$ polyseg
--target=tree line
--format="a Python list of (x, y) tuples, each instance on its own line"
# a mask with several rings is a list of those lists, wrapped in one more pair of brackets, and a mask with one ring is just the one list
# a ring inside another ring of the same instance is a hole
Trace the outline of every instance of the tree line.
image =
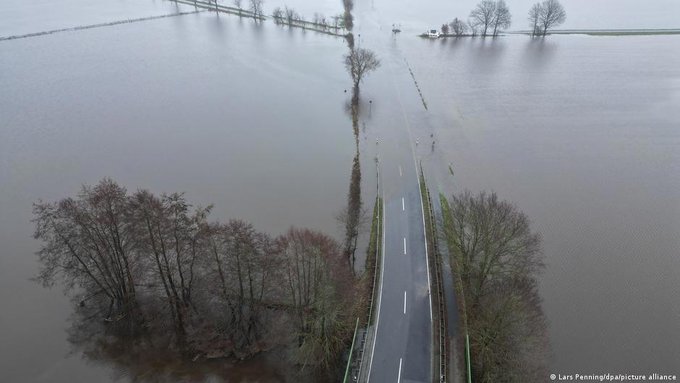
[[(483, 0), (472, 10), (466, 22), (456, 17), (451, 23), (446, 23), (441, 26), (441, 34), (448, 36), (452, 35), (457, 37), (482, 35), (482, 37), (491, 36), (495, 37), (503, 31), (508, 29), (512, 23), (512, 17), (508, 7), (504, 0)], [(558, 0), (546, 0), (533, 5), (529, 12), (528, 17), (532, 37), (537, 36), (545, 36), (549, 30), (564, 23), (566, 19), (566, 12)]]
[(341, 247), (333, 238), (312, 230), (292, 228), (285, 234), (275, 237), (255, 230), (251, 224), (240, 220), (231, 220), (225, 223), (209, 221), (210, 207), (192, 207), (181, 193), (156, 195), (144, 189), (130, 193), (111, 179), (105, 179), (94, 186), (84, 186), (77, 196), (53, 202), (34, 203), (35, 238), (42, 242), (38, 253), (41, 269), (37, 279), (47, 287), (62, 279), (75, 302), (80, 319), (95, 327), (94, 339), (135, 339), (150, 347), (169, 347), (188, 358), (249, 357), (273, 347), (287, 347), (291, 364), (308, 366), (322, 374), (332, 374), (340, 363), (342, 353), (351, 341), (354, 320), (364, 301), (360, 280), (355, 278), (342, 254)]
[[(548, 355), (547, 324), (542, 310), (538, 287), (537, 276), (544, 267), (540, 235), (531, 231), (529, 219), (511, 203), (499, 200), (496, 194), (465, 192), (447, 199), (441, 196), (442, 208), (441, 233), (446, 242), (453, 270), (463, 336), (469, 334), (471, 378), (475, 382), (545, 382)], [(458, 355), (466, 355), (461, 346)]]

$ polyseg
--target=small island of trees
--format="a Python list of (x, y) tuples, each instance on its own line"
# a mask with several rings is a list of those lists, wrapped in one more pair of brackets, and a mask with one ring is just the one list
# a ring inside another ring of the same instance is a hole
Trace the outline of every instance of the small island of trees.
[(314, 380), (326, 380), (342, 367), (342, 355), (352, 338), (355, 318), (365, 304), (362, 292), (363, 281), (354, 275), (341, 251), (341, 247), (333, 238), (313, 230), (294, 228), (276, 238), (258, 231), (249, 223), (239, 220), (231, 220), (225, 223), (208, 220), (211, 207), (192, 207), (182, 193), (156, 195), (144, 189), (131, 193), (111, 179), (105, 179), (95, 186), (84, 186), (77, 196), (53, 202), (39, 202), (34, 205), (35, 236), (42, 244), (38, 254), (42, 269), (36, 279), (48, 287), (61, 279), (75, 302), (77, 327), (87, 332), (79, 337), (99, 347), (127, 345), (126, 352), (143, 354), (159, 350), (170, 350), (179, 358), (190, 361), (220, 358), (245, 359), (272, 349), (280, 350), (287, 363), (313, 372)]
[[(489, 36), (495, 37), (512, 26), (512, 16), (508, 7), (504, 0), (482, 0), (472, 11), (466, 21), (456, 17), (452, 22), (442, 24), (440, 37), (474, 37), (478, 36), (485, 37)], [(551, 29), (564, 23), (566, 19), (566, 12), (558, 0), (546, 0), (533, 5), (528, 14), (531, 37), (541, 36), (545, 37)]]

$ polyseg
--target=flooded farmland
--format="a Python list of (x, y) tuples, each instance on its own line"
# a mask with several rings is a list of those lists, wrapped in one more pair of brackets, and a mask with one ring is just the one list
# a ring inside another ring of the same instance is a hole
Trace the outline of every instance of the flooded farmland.
[[(361, 95), (372, 102), (362, 108), (360, 137), (366, 202), (375, 183), (373, 157), (390, 141), (405, 117), (422, 143), (415, 152), (442, 192), (493, 190), (520, 206), (543, 236), (547, 267), (540, 282), (553, 353), (550, 371), (566, 373), (676, 373), (680, 354), (680, 238), (680, 36), (553, 36), (545, 41), (533, 41), (522, 35), (507, 35), (494, 40), (468, 39), (424, 40), (414, 35), (438, 20), (443, 5), (411, 15), (406, 4), (389, 5), (379, 0), (356, 3), (356, 43), (375, 50), (384, 66), (365, 82)], [(0, 42), (0, 280), (0, 382), (132, 381), (134, 375), (111, 364), (86, 358), (69, 343), (67, 332), (72, 306), (59, 287), (47, 290), (29, 279), (37, 273), (37, 241), (32, 239), (31, 204), (39, 199), (49, 201), (75, 194), (82, 185), (110, 176), (129, 189), (148, 188), (155, 192), (184, 191), (194, 204), (215, 204), (215, 219), (243, 218), (268, 233), (279, 234), (292, 225), (319, 229), (341, 240), (342, 230), (335, 218), (346, 202), (355, 145), (347, 104), (351, 82), (341, 61), (347, 45), (343, 39), (207, 12)], [(38, 3), (28, 6), (12, 0), (0, 7), (21, 16), (14, 18), (1, 14), (0, 37), (194, 10), (162, 1), (126, 1), (97, 4), (80, 0), (62, 1), (58, 7)], [(217, 367), (214, 376), (281, 382), (281, 374), (264, 359), (225, 372)], [(289, 2), (308, 16), (318, 11), (328, 15), (341, 12), (341, 2)], [(404, 31), (396, 38), (388, 31), (392, 23), (402, 22)], [(41, 4), (54, 12), (32, 13)], [(429, 108), (423, 108), (414, 77)], [(26, 27), (29, 18), (39, 27)]]

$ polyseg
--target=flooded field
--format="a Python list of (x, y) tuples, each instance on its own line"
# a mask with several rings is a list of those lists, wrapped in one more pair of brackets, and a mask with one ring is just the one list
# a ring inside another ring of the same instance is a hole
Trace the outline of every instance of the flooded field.
[[(214, 219), (242, 218), (274, 236), (286, 231), (290, 225), (319, 229), (341, 240), (342, 232), (334, 217), (345, 205), (354, 151), (353, 129), (345, 108), (351, 83), (341, 62), (346, 46), (343, 39), (292, 30), (283, 33), (272, 24), (256, 25), (249, 20), (201, 13), (184, 16), (2, 42), (1, 53), (0, 136), (0, 300), (4, 305), (0, 318), (1, 329), (0, 381), (101, 381), (111, 374), (108, 367), (89, 363), (77, 352), (71, 356), (65, 333), (72, 308), (59, 287), (48, 290), (29, 280), (37, 272), (35, 255), (38, 243), (32, 239), (31, 204), (39, 199), (50, 201), (77, 193), (82, 183), (94, 184), (104, 177), (112, 177), (132, 191), (142, 187), (158, 192), (185, 191), (189, 200), (200, 205), (215, 204)], [(175, 4), (161, 3), (150, 14), (174, 13)]]
[[(635, 36), (627, 37), (555, 36), (536, 42), (522, 35), (494, 39), (424, 40), (415, 36), (444, 13), (465, 15), (472, 5), (438, 6), (410, 13), (407, 4), (378, 1), (356, 2), (358, 44), (376, 50), (384, 66), (367, 80), (361, 94), (373, 104), (363, 105), (360, 138), (364, 185), (374, 185), (376, 139), (387, 143), (405, 115), (421, 143), (416, 152), (443, 192), (494, 190), (520, 207), (543, 235), (547, 265), (541, 285), (554, 355), (551, 370), (563, 373), (676, 373), (680, 354), (680, 256), (680, 53), (680, 36)], [(66, 341), (71, 304), (58, 287), (48, 290), (29, 280), (37, 271), (31, 220), (31, 202), (41, 199), (50, 201), (76, 193), (80, 186), (110, 176), (129, 189), (148, 188), (155, 192), (185, 191), (189, 200), (199, 204), (215, 203), (215, 219), (243, 218), (259, 229), (277, 235), (292, 225), (319, 229), (340, 239), (343, 232), (334, 218), (346, 202), (355, 143), (347, 105), (351, 83), (341, 61), (347, 45), (343, 39), (203, 12), (197, 14), (0, 42), (0, 300), (0, 381), (52, 382), (128, 380), (126, 372), (86, 359)], [(0, 37), (177, 12), (175, 4), (158, 1), (119, 1), (94, 4), (83, 0), (62, 0), (59, 5), (11, 1), (2, 5)], [(340, 0), (312, 4), (299, 0), (288, 3), (309, 18), (317, 11), (329, 15), (341, 13)], [(252, 367), (245, 366), (243, 376), (277, 382), (277, 372), (264, 369), (263, 376), (252, 375)], [(393, 22), (403, 23), (404, 32), (395, 38), (388, 30)], [(429, 109), (424, 109), (409, 70), (410, 66)], [(270, 2), (267, 9), (284, 4)]]

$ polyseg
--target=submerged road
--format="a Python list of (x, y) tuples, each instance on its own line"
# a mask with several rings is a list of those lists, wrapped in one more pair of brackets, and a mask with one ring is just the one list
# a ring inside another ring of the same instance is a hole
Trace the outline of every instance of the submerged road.
[(373, 332), (374, 336), (368, 356), (367, 371), (361, 374), (360, 382), (383, 383), (439, 382), (439, 370), (433, 371), (434, 342), (433, 335), (433, 311), (423, 208), (420, 191), (419, 172), (420, 158), (434, 151), (433, 121), (407, 60), (400, 47), (398, 36), (391, 34), (391, 23), (373, 3), (356, 3), (354, 32), (357, 46), (366, 47), (376, 52), (381, 61), (381, 68), (370, 75), (370, 87), (362, 89), (364, 98), (374, 98), (365, 119), (369, 126), (367, 143), (376, 140), (375, 153), (379, 160), (381, 192), (384, 204), (382, 262), (376, 302), (374, 308), (377, 312)]
[[(433, 323), (429, 275), (423, 211), (415, 152), (417, 144), (412, 134), (408, 116), (405, 110), (398, 86), (393, 78), (394, 73), (390, 68), (400, 59), (394, 56), (391, 61), (384, 60), (385, 70), (381, 81), (387, 88), (380, 93), (390, 95), (384, 101), (390, 104), (389, 117), (379, 123), (390, 129), (378, 145), (380, 161), (382, 194), (384, 202), (383, 254), (376, 313), (375, 337), (369, 359), (367, 381), (376, 383), (389, 382), (432, 382)], [(423, 107), (409, 98), (409, 107)]]

